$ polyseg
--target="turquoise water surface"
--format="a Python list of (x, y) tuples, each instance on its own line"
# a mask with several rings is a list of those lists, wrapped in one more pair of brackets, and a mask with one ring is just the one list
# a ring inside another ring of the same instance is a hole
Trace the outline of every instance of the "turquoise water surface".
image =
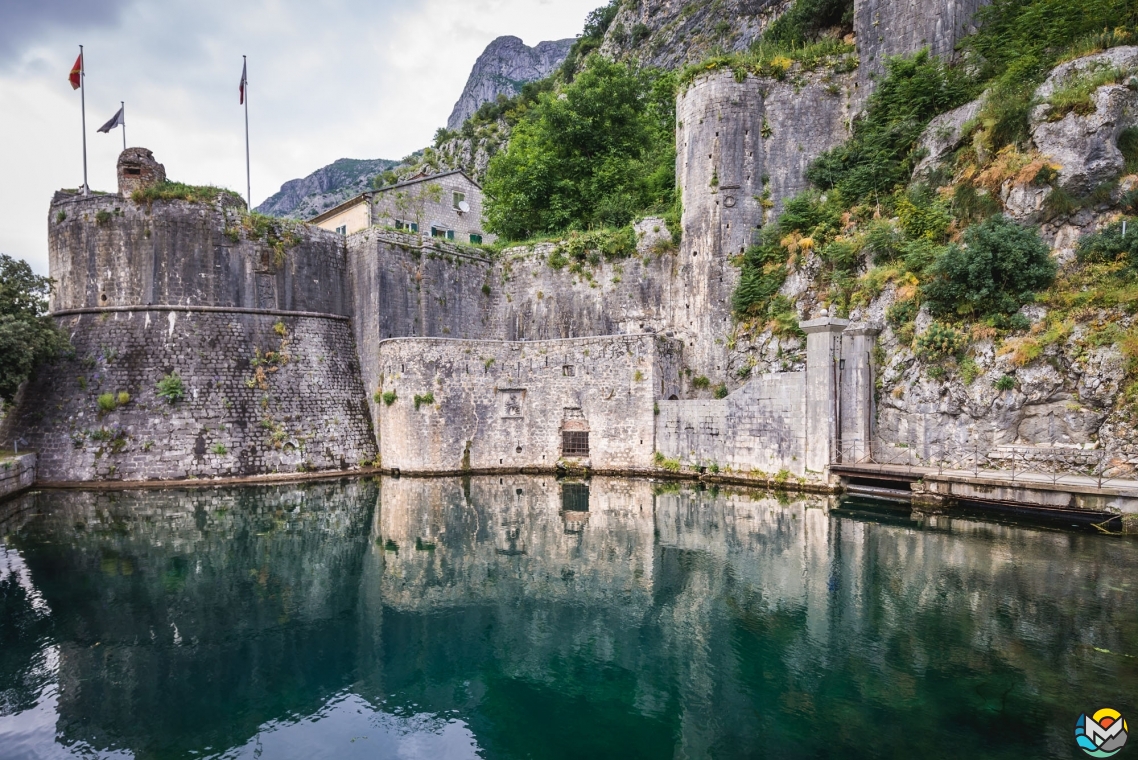
[[(1113, 706), (1134, 722), (1138, 705), (1138, 541), (1093, 533), (857, 510), (828, 499), (683, 488), (645, 481), (601, 478), (570, 483), (543, 476), (406, 479), (227, 489), (38, 493), (0, 506), (0, 759), (19, 758), (1077, 758), (1073, 729), (1080, 713)], [(1138, 754), (1138, 737), (1118, 755)]]

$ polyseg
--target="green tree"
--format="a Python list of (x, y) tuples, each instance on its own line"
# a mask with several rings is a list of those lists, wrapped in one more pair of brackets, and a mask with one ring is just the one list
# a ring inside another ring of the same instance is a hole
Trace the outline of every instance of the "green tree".
[(515, 240), (572, 229), (626, 225), (637, 213), (665, 210), (674, 202), (674, 80), (670, 73), (638, 71), (593, 55), (577, 78), (559, 92), (545, 92), (515, 128), (508, 148), (491, 159), (485, 180), (487, 228), (505, 238)]
[(1056, 265), (1047, 246), (1040, 238), (1036, 229), (1021, 227), (1002, 215), (996, 215), (968, 229), (963, 235), (964, 245), (949, 245), (929, 269), (930, 280), (921, 287), (931, 311), (938, 315), (994, 316), (1011, 314), (1034, 298), (1034, 293), (1049, 286), (1055, 278)]
[(39, 363), (56, 355), (65, 344), (65, 339), (47, 314), (48, 306), (47, 300), (52, 284), (50, 278), (35, 275), (26, 262), (0, 254), (0, 404), (11, 400), (22, 382), (27, 378)]

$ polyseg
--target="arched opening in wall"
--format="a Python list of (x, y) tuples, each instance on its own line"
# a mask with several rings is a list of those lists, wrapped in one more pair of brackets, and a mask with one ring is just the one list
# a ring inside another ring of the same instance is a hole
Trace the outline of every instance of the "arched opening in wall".
[(668, 399), (668, 400), (673, 401), (678, 400), (678, 396), (675, 394), (671, 394)]

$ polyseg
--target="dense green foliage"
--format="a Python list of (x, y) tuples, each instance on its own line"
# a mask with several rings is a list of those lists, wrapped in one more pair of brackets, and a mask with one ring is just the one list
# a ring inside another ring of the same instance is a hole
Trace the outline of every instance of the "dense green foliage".
[(11, 400), (22, 382), (27, 379), (38, 364), (55, 356), (66, 345), (66, 339), (47, 315), (48, 303), (52, 282), (49, 278), (35, 275), (26, 262), (0, 254), (0, 405)]
[(1011, 314), (1033, 299), (1034, 292), (1049, 286), (1055, 278), (1056, 267), (1048, 246), (1040, 239), (1037, 230), (1021, 227), (1000, 214), (969, 228), (964, 234), (964, 246), (950, 245), (931, 267), (930, 279), (922, 288), (933, 314), (982, 316), (996, 314)]
[[(747, 250), (743, 257), (741, 279), (733, 298), (733, 307), (739, 315), (745, 318), (769, 321), (776, 332), (786, 334), (797, 332), (797, 319), (792, 303), (778, 293), (788, 274), (788, 254), (794, 256), (818, 249), (818, 243), (832, 239), (841, 227), (840, 200), (837, 192), (824, 201), (815, 193), (805, 193), (788, 201), (777, 222), (764, 228), (759, 243)], [(820, 254), (827, 263), (833, 264), (835, 259), (846, 259), (850, 249), (840, 245), (822, 247)]]
[(825, 33), (836, 28), (842, 34), (851, 33), (853, 26), (854, 3), (850, 0), (797, 0), (790, 9), (775, 20), (763, 34), (763, 42), (776, 44), (801, 45), (816, 41)]
[(1078, 259), (1085, 263), (1109, 263), (1121, 261), (1138, 271), (1138, 219), (1131, 217), (1116, 222), (1096, 233), (1082, 239), (1077, 250)]
[(608, 4), (592, 11), (587, 17), (582, 33), (571, 48), (559, 71), (561, 81), (571, 82), (591, 53), (600, 47), (621, 6), (622, 0), (611, 0)]
[(876, 202), (892, 193), (895, 187), (908, 181), (916, 160), (914, 149), (924, 129), (933, 117), (970, 100), (976, 93), (975, 85), (958, 69), (948, 66), (923, 51), (910, 58), (897, 58), (887, 61), (887, 75), (869, 99), (866, 115), (854, 123), (852, 137), (846, 142), (821, 156), (808, 170), (807, 177), (818, 188), (839, 188), (845, 197), (858, 202)]
[(961, 333), (948, 326), (938, 323), (933, 323), (924, 333), (917, 337), (915, 354), (926, 361), (938, 361), (959, 354), (967, 345), (967, 338)]
[(485, 179), (487, 228), (511, 241), (573, 229), (627, 225), (636, 215), (649, 211), (663, 212), (674, 204), (674, 80), (669, 73), (635, 70), (594, 55), (572, 83), (564, 86), (558, 94), (543, 92), (535, 105), (516, 126), (507, 149), (492, 158)]
[(961, 43), (977, 73), (977, 80), (990, 86), (991, 95), (981, 115), (984, 142), (992, 149), (1024, 140), (1028, 137), (1028, 121), (1034, 88), (1059, 60), (1125, 42), (1128, 34), (1138, 23), (1138, 5), (1130, 0), (1088, 0), (1077, 2), (1066, 0), (996, 0), (980, 10), (977, 19), (979, 30)]

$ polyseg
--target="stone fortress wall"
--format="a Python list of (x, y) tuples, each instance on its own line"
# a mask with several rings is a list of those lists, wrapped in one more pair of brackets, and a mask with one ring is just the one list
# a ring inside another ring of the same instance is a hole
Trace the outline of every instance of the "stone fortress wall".
[[(349, 319), (348, 281), (341, 240), (333, 232), (297, 226), (292, 246), (278, 245), (240, 226), (240, 209), (223, 198), (212, 204), (175, 201), (136, 203), (122, 194), (83, 196), (59, 193), (52, 202), (49, 219), (50, 272), (57, 282), (50, 307), (74, 348), (67, 357), (39, 370), (0, 427), (0, 441), (10, 445), (18, 436), (39, 453), (38, 479), (45, 482), (203, 478), (353, 468), (377, 455)], [(159, 396), (157, 383), (174, 374), (182, 381), (184, 398), (173, 403)]]
[[(40, 373), (0, 430), (0, 444), (22, 435), (41, 452), (40, 478), (47, 481), (203, 477), (346, 468), (375, 460), (408, 471), (551, 467), (561, 460), (559, 434), (571, 419), (591, 432), (588, 465), (601, 470), (650, 467), (657, 452), (690, 464), (820, 474), (840, 444), (867, 440), (872, 411), (872, 372), (865, 327), (825, 318), (808, 342), (805, 372), (784, 372), (741, 381), (728, 347), (733, 328), (731, 300), (740, 272), (733, 262), (788, 198), (806, 187), (805, 169), (817, 155), (847, 138), (850, 119), (872, 84), (860, 74), (799, 73), (783, 81), (715, 72), (697, 78), (677, 99), (677, 183), (683, 204), (682, 239), (677, 248), (661, 219), (639, 222), (637, 255), (576, 270), (549, 265), (555, 244), (509, 250), (494, 258), (440, 240), (371, 228), (347, 237), (301, 226), (288, 246), (244, 229), (236, 201), (134, 203), (125, 194), (85, 197), (57, 193), (50, 212), (51, 274), (59, 281), (51, 309), (72, 336), (76, 356)], [(895, 50), (868, 32), (884, 18), (899, 28), (918, 29), (922, 5), (859, 0), (856, 16), (863, 62)], [(171, 405), (156, 396), (155, 383), (174, 370), (186, 381), (186, 400)], [(936, 52), (949, 53), (958, 23), (933, 27)], [(160, 168), (146, 150), (130, 149), (120, 167)], [(122, 391), (130, 400), (100, 411), (98, 396)], [(518, 391), (520, 415), (504, 413), (510, 390)], [(731, 390), (726, 398), (712, 400), (708, 386)], [(436, 400), (415, 408), (413, 398), (431, 392)], [(124, 188), (141, 180), (123, 175)]]
[(446, 471), (551, 468), (563, 459), (563, 432), (570, 431), (589, 433), (588, 451), (575, 458), (576, 465), (601, 470), (647, 470), (652, 468), (655, 449), (653, 400), (678, 392), (680, 347), (674, 339), (643, 334), (523, 342), (450, 340), (425, 338), (384, 341), (379, 348), (380, 392), (396, 394), (391, 404), (384, 398), (379, 416), (385, 468)]

